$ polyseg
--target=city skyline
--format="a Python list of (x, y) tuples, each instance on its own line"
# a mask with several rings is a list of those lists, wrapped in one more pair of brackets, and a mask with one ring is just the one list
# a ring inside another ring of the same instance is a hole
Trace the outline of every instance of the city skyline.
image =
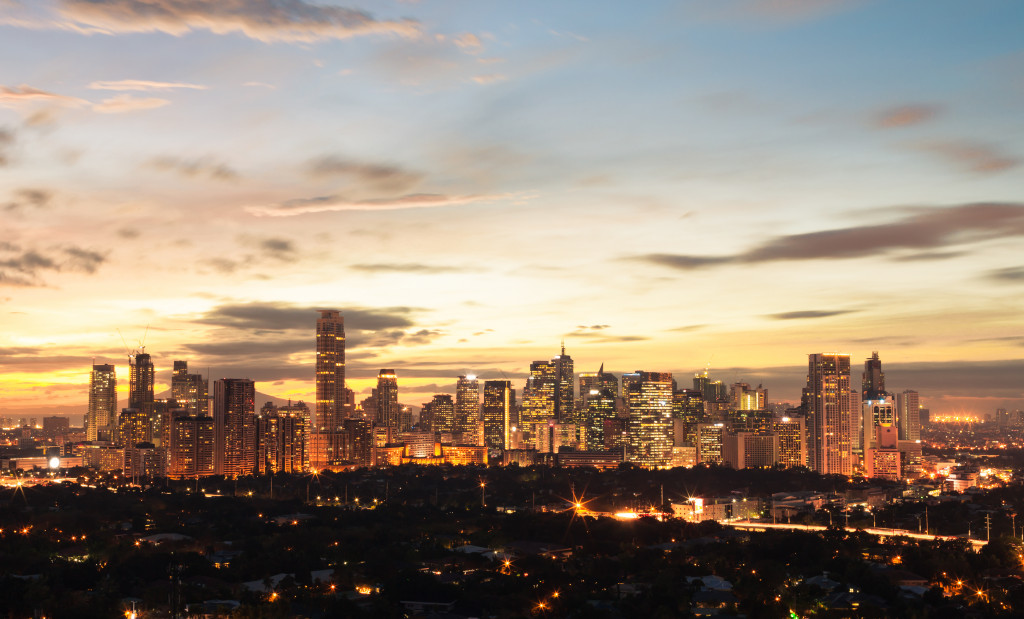
[(191, 0), (148, 13), (135, 0), (0, 3), (0, 52), (13, 59), (0, 87), (0, 316), (0, 415), (86, 412), (92, 365), (116, 365), (119, 406), (128, 401), (127, 349), (144, 342), (156, 368), (156, 392), (169, 391), (172, 361), (184, 360), (209, 379), (248, 378), (273, 397), (316, 402), (314, 322), (320, 308), (335, 308), (346, 319), (345, 379), (362, 400), (383, 367), (396, 370), (404, 403), (418, 406), (436, 393), (454, 393), (457, 376), (511, 381), (518, 393), (534, 361), (552, 359), (562, 340), (580, 372), (670, 372), (684, 381), (707, 366), (723, 382), (765, 383), (772, 401), (798, 402), (810, 352), (846, 352), (855, 364), (880, 350), (892, 391), (916, 390), (933, 413), (1024, 408), (1024, 256), (1024, 205), (1019, 178), (1024, 149), (1024, 43), (1019, 36), (1024, 7), (1008, 1), (969, 6), (950, 1), (922, 3), (723, 1), (600, 7), (579, 3), (460, 6), (445, 2), (374, 4), (297, 0), (268, 18), (259, 2), (229, 12), (221, 2)]

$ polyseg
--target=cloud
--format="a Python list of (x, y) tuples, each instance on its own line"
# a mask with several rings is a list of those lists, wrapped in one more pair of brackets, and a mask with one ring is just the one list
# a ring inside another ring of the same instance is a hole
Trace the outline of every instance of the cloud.
[(103, 100), (102, 102), (93, 104), (92, 109), (97, 112), (109, 114), (112, 113), (124, 113), (159, 108), (170, 104), (170, 100), (152, 97), (148, 98), (140, 98), (125, 94)]
[(16, 286), (42, 286), (41, 274), (47, 271), (56, 272), (66, 271), (93, 274), (106, 260), (106, 254), (73, 246), (56, 248), (46, 251), (35, 249), (25, 249), (10, 242), (2, 242), (0, 246), (0, 284)]
[(63, 0), (59, 12), (61, 17), (75, 25), (108, 33), (162, 32), (179, 37), (196, 30), (206, 30), (217, 34), (240, 33), (250, 38), (264, 42), (311, 42), (367, 35), (394, 35), (414, 38), (420, 31), (419, 23), (409, 19), (378, 20), (364, 12), (343, 7), (315, 4), (301, 0), (167, 0), (160, 2), (149, 0)]
[(772, 314), (766, 316), (778, 320), (790, 320), (805, 319), (824, 318), (858, 312), (859, 310), (802, 310)]
[(926, 143), (915, 146), (916, 149), (932, 153), (953, 164), (972, 172), (983, 173), (997, 173), (1018, 166), (1020, 162), (1018, 158), (1001, 153), (996, 146), (980, 142), (966, 141), (944, 141)]
[(206, 157), (193, 159), (186, 159), (170, 156), (160, 156), (150, 160), (149, 165), (157, 169), (174, 172), (187, 177), (195, 177), (200, 176), (212, 179), (229, 181), (236, 180), (239, 176), (237, 172), (229, 166), (225, 164)]
[(203, 85), (175, 82), (164, 82), (141, 80), (130, 80), (108, 81), (94, 81), (87, 86), (91, 89), (100, 90), (125, 91), (162, 91), (180, 89), (205, 90), (209, 87)]
[(79, 98), (57, 94), (23, 84), (16, 87), (0, 86), (0, 104), (9, 103), (7, 104), (32, 103), (40, 102), (45, 103), (53, 103), (74, 106), (88, 105), (88, 101)]
[(484, 85), (498, 83), (505, 81), (509, 78), (504, 74), (494, 73), (496, 74), (475, 75), (470, 79), (477, 84)]
[(452, 42), (461, 50), (466, 53), (475, 55), (483, 51), (483, 44), (479, 37), (471, 33), (464, 33), (452, 39)]
[(924, 250), (942, 248), (949, 244), (977, 242), (992, 239), (1024, 236), (1024, 205), (1015, 203), (976, 203), (948, 207), (914, 208), (898, 209), (904, 216), (892, 223), (860, 226), (776, 237), (748, 251), (729, 256), (696, 256), (653, 253), (630, 258), (682, 270), (691, 270), (725, 264), (752, 264), (777, 261), (857, 258), (885, 254), (900, 250)]
[(43, 209), (49, 206), (52, 196), (49, 191), (41, 189), (19, 189), (15, 191), (11, 201), (3, 206), (3, 210), (10, 211), (17, 211), (35, 209)]
[(293, 242), (287, 239), (277, 238), (267, 238), (259, 241), (259, 246), (265, 255), (278, 260), (288, 262), (296, 260), (296, 251)]
[(666, 329), (666, 331), (671, 332), (690, 332), (695, 331), (706, 328), (709, 325), (699, 324), (697, 325), (689, 325)]
[(877, 114), (873, 123), (875, 127), (884, 129), (905, 127), (920, 124), (933, 118), (938, 112), (938, 107), (920, 104), (912, 104), (886, 109)]
[(465, 267), (437, 265), (431, 265), (419, 263), (376, 263), (374, 264), (354, 264), (349, 266), (349, 268), (357, 271), (376, 273), (401, 273), (424, 274), (437, 274), (467, 272), (473, 270)]
[(10, 156), (8, 151), (10, 150), (15, 141), (15, 134), (12, 130), (4, 128), (0, 128), (0, 167), (8, 165), (10, 162)]
[[(299, 329), (313, 332), (319, 315), (316, 308), (295, 306), (281, 303), (248, 303), (222, 305), (211, 309), (193, 321), (204, 324), (248, 330), (263, 329), (275, 330), (290, 329)], [(389, 307), (385, 308), (339, 308), (348, 328), (362, 330), (377, 330), (406, 328), (414, 326), (409, 316), (422, 310), (410, 307)]]
[(138, 238), (141, 234), (139, 230), (135, 228), (131, 228), (125, 227), (126, 228), (121, 228), (116, 231), (117, 235), (125, 239), (131, 239)]
[(338, 211), (377, 211), (422, 208), (432, 208), (490, 202), (511, 197), (510, 194), (450, 196), (439, 194), (425, 194), (419, 193), (390, 198), (353, 200), (340, 196), (328, 196), (290, 200), (276, 205), (248, 206), (245, 210), (256, 216), (285, 217), (305, 214)]
[(1024, 266), (1018, 267), (1011, 267), (990, 271), (988, 275), (989, 279), (1000, 282), (1019, 283), (1024, 283)]
[(392, 192), (403, 192), (423, 179), (422, 174), (406, 170), (394, 165), (373, 163), (357, 162), (335, 155), (326, 155), (310, 161), (307, 165), (307, 170), (310, 175), (318, 178), (338, 176), (348, 178), (370, 185), (374, 188)]

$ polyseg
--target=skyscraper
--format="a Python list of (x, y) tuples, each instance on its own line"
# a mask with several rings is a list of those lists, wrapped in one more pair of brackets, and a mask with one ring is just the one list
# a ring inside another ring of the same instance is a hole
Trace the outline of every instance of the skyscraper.
[(456, 388), (456, 397), (455, 401), (456, 413), (456, 431), (467, 433), (473, 432), (480, 417), (480, 385), (476, 377), (472, 375), (458, 377)]
[(102, 434), (108, 434), (117, 417), (117, 402), (115, 365), (109, 364), (93, 364), (90, 379), (89, 399), (86, 420), (86, 438), (90, 441), (98, 440)]
[(898, 434), (900, 440), (916, 441), (920, 439), (921, 424), (919, 392), (912, 390), (906, 390), (901, 393), (897, 393), (895, 407), (897, 412)]
[(484, 388), (482, 412), (484, 424), (484, 433), (485, 445), (489, 448), (510, 449), (510, 441), (511, 415), (514, 404), (514, 391), (510, 380), (491, 380), (484, 383)]
[(326, 450), (325, 459), (328, 463), (340, 461), (342, 457), (341, 432), (346, 400), (345, 381), (345, 344), (344, 319), (337, 310), (320, 310), (320, 316), (316, 323), (316, 372), (315, 381), (316, 395), (314, 423), (319, 432), (325, 434), (326, 440), (322, 442)]
[(555, 417), (555, 396), (557, 384), (555, 364), (547, 361), (533, 361), (530, 368), (530, 375), (527, 379), (524, 389), (521, 416), (521, 427), (527, 440), (532, 442), (536, 424), (545, 423), (550, 418)]
[(666, 467), (670, 463), (673, 444), (672, 399), (672, 373), (638, 371), (628, 382), (624, 381), (624, 393), (629, 413), (627, 433), (629, 460), (648, 468)]
[(865, 360), (864, 369), (862, 376), (862, 385), (861, 392), (862, 400), (877, 400), (886, 395), (885, 384), (885, 378), (878, 352), (874, 351), (871, 357)]
[(400, 429), (400, 408), (398, 402), (398, 392), (397, 377), (393, 369), (381, 369), (378, 376), (376, 394), (376, 425), (393, 428), (397, 431)]
[(564, 342), (561, 347), (560, 355), (553, 358), (551, 362), (554, 367), (556, 385), (555, 390), (554, 415), (559, 423), (573, 423), (574, 399), (574, 364), (572, 358), (565, 353)]
[(851, 436), (852, 406), (854, 402), (850, 387), (850, 355), (834, 353), (809, 354), (807, 382), (804, 392), (804, 403), (807, 413), (808, 429), (810, 436), (809, 463), (812, 469), (822, 474), (834, 474), (851, 475), (853, 466)]
[(214, 384), (214, 402), (213, 411), (215, 438), (215, 473), (230, 476), (251, 474), (255, 466), (256, 452), (255, 397), (255, 383), (248, 379), (219, 379)]
[(433, 396), (432, 400), (428, 403), (424, 405), (424, 411), (421, 415), (421, 422), (425, 419), (429, 420), (429, 429), (436, 433), (453, 433), (456, 429), (455, 403), (451, 395), (447, 394), (438, 394)]
[(172, 397), (180, 409), (187, 411), (189, 415), (207, 415), (209, 411), (209, 405), (208, 380), (201, 374), (188, 374), (187, 361), (175, 360), (173, 364), (171, 387)]
[(129, 408), (142, 410), (148, 413), (154, 400), (155, 369), (150, 354), (140, 352), (129, 356)]

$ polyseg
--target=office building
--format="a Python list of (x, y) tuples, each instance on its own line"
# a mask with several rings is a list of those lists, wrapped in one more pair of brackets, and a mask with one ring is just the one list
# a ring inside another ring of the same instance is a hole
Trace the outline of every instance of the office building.
[(215, 430), (213, 417), (206, 415), (190, 415), (184, 411), (174, 411), (171, 415), (170, 426), (168, 431), (167, 450), (168, 458), (167, 475), (173, 479), (192, 479), (214, 474), (215, 468), (214, 456), (215, 446)]
[(93, 364), (90, 379), (90, 385), (88, 407), (86, 417), (86, 440), (93, 441), (110, 438), (110, 430), (116, 425), (117, 417), (117, 406), (116, 377), (115, 366), (110, 364)]
[(872, 400), (878, 400), (887, 394), (885, 387), (885, 377), (882, 371), (882, 365), (879, 357), (879, 353), (875, 350), (870, 358), (865, 360), (864, 369), (862, 376), (862, 380), (861, 397), (863, 401)]
[(455, 411), (456, 417), (456, 426), (455, 431), (467, 434), (474, 434), (477, 422), (480, 418), (480, 383), (474, 375), (464, 375), (458, 377), (456, 385)]
[(263, 410), (256, 418), (256, 438), (257, 446), (256, 469), (258, 473), (298, 473), (306, 470), (309, 459), (306, 452), (307, 436), (306, 422), (301, 411), (277, 408)]
[(380, 426), (391, 428), (398, 432), (401, 428), (400, 417), (400, 406), (398, 402), (398, 392), (397, 375), (393, 369), (381, 369), (378, 374), (377, 385), (375, 392), (376, 402), (375, 423)]
[(778, 463), (784, 467), (789, 468), (806, 466), (807, 461), (806, 452), (806, 431), (804, 418), (798, 417), (781, 417), (772, 423), (772, 431), (778, 438)]
[(850, 355), (834, 353), (809, 354), (807, 382), (804, 392), (804, 405), (807, 415), (810, 448), (809, 452), (811, 468), (821, 474), (832, 474), (851, 475), (853, 471), (852, 444), (851, 434), (852, 406), (856, 403), (859, 407), (859, 397), (854, 399), (850, 386)]
[(916, 441), (921, 439), (921, 411), (919, 395), (917, 391), (911, 390), (907, 390), (896, 394), (895, 403), (900, 440)]
[(725, 443), (727, 435), (725, 423), (703, 423), (697, 424), (695, 435), (696, 459), (697, 463), (714, 464), (723, 464), (725, 460)]
[(339, 435), (346, 412), (351, 409), (345, 407), (349, 400), (345, 384), (345, 343), (344, 320), (338, 311), (330, 310), (320, 310), (320, 316), (316, 322), (316, 340), (315, 385), (316, 395), (314, 424), (320, 434), (324, 434), (325, 459), (328, 463), (340, 460), (341, 439)]
[(778, 436), (774, 434), (769, 434), (741, 431), (725, 435), (723, 460), (735, 469), (756, 468), (770, 468), (778, 461)]
[(448, 394), (436, 394), (429, 403), (425, 403), (421, 412), (421, 424), (424, 428), (436, 433), (454, 433), (456, 426), (456, 420), (455, 403), (453, 397)]
[(628, 459), (644, 467), (653, 468), (666, 467), (670, 465), (673, 445), (672, 426), (672, 373), (637, 371), (624, 384), (624, 392), (629, 416), (627, 429)]
[(215, 427), (215, 475), (235, 476), (252, 474), (256, 463), (255, 383), (248, 379), (221, 379), (214, 382), (213, 416)]
[(513, 426), (512, 421), (512, 411), (514, 407), (515, 394), (511, 381), (503, 380), (488, 380), (484, 384), (482, 412), (484, 427), (484, 438), (485, 446), (489, 448), (507, 449), (511, 447), (510, 431)]
[(209, 414), (209, 393), (208, 380), (201, 374), (189, 374), (186, 360), (174, 360), (171, 387), (171, 396), (178, 408), (184, 410), (192, 416)]
[(129, 356), (129, 407), (150, 412), (150, 406), (154, 400), (155, 369), (150, 355), (146, 353), (137, 353)]

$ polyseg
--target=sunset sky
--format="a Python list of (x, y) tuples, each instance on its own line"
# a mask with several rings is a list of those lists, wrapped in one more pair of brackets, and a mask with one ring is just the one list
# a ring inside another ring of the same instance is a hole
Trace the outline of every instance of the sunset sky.
[(126, 350), (143, 340), (158, 369), (158, 391), (166, 389), (175, 358), (213, 377), (252, 377), (263, 394), (312, 401), (315, 309), (339, 309), (347, 321), (349, 386), (367, 393), (380, 367), (396, 369), (402, 402), (418, 405), (436, 392), (452, 392), (458, 374), (511, 379), (519, 391), (531, 360), (551, 358), (563, 340), (579, 371), (671, 371), (687, 387), (694, 372), (710, 366), (713, 378), (766, 384), (771, 401), (798, 399), (809, 352), (851, 353), (857, 383), (864, 358), (879, 350), (891, 390), (917, 389), (934, 413), (1024, 406), (1024, 2), (1008, 1), (725, 0), (680, 2), (380, 2), (353, 4), (314, 0), (0, 0), (0, 416), (84, 412), (91, 363), (117, 363), (121, 391), (127, 391)]

